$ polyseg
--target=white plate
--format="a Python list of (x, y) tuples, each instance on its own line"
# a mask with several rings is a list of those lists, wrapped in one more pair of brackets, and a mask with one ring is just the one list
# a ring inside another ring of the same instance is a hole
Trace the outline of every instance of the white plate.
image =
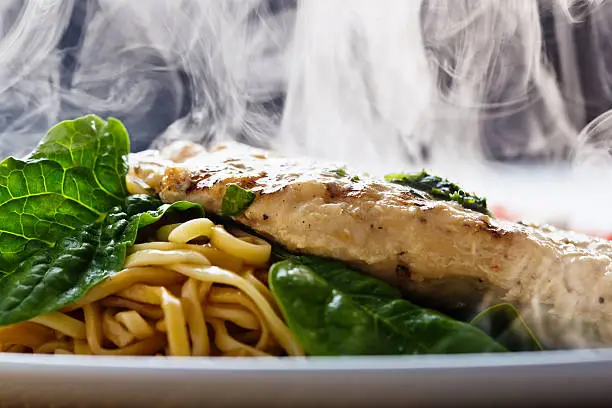
[(538, 406), (561, 405), (591, 406), (596, 403), (612, 403), (611, 381), (612, 377), (612, 350), (595, 351), (522, 353), (495, 356), (489, 355), (422, 356), (319, 359), (266, 359), (148, 358), (0, 355), (0, 407), (14, 407), (23, 406), (146, 407), (310, 407), (333, 406), (361, 407), (486, 406)]
[[(448, 406), (537, 406), (562, 405), (591, 406), (597, 403), (612, 404), (612, 349), (597, 351), (566, 351), (496, 355), (420, 356), (320, 359), (272, 359), (126, 358), (22, 355), (0, 354), (0, 407), (26, 406), (141, 407), (212, 407), (216, 406), (250, 408), (348, 406), (352, 408), (397, 406), (405, 408), (441, 405)], [(454, 173), (457, 181), (467, 183), (467, 187), (488, 196), (493, 203), (503, 203), (526, 219), (545, 223), (551, 218), (566, 220), (575, 227), (589, 229), (597, 225), (605, 232), (612, 231), (612, 217), (607, 216), (611, 193), (599, 186), (612, 184), (598, 180), (573, 180), (567, 171), (548, 171), (526, 170), (519, 174), (502, 169), (497, 171)]]

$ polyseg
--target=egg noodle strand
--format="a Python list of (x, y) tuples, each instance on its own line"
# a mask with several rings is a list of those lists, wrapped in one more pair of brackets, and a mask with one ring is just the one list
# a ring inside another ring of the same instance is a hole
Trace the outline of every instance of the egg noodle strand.
[[(155, 232), (155, 241), (136, 244), (130, 250), (123, 269), (94, 287), (78, 301), (60, 311), (36, 317), (30, 321), (0, 328), (0, 351), (54, 354), (199, 356), (303, 356), (303, 351), (284, 322), (266, 282), (267, 267), (271, 254), (271, 246), (266, 241), (242, 232), (232, 233), (204, 217), (179, 224), (164, 225)], [(193, 240), (207, 244), (192, 244)]]

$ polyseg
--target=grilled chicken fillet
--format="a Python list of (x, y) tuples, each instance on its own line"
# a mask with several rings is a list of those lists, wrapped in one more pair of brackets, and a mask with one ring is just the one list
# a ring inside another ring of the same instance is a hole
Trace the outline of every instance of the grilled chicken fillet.
[(553, 338), (558, 346), (589, 346), (612, 343), (612, 244), (607, 241), (557, 229), (505, 222), (464, 208), (457, 203), (432, 199), (426, 194), (410, 188), (374, 179), (351, 177), (357, 173), (332, 171), (337, 168), (303, 159), (276, 158), (266, 152), (244, 147), (228, 147), (209, 152), (199, 146), (183, 143), (160, 151), (148, 151), (131, 156), (131, 174), (155, 190), (166, 203), (185, 200), (202, 204), (208, 211), (219, 214), (227, 185), (233, 183), (256, 193), (255, 201), (234, 220), (294, 251), (337, 259), (355, 266), (390, 283), (411, 291), (429, 287), (428, 296), (448, 296), (448, 281), (468, 289), (450, 291), (451, 300), (461, 303), (477, 292), (487, 293), (486, 302), (510, 301), (519, 304), (539, 336)]

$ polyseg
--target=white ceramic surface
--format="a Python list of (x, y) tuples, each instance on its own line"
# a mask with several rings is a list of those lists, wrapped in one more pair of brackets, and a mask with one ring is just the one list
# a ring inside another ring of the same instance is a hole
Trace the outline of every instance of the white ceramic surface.
[(335, 406), (350, 407), (501, 406), (591, 406), (596, 403), (612, 403), (610, 380), (612, 376), (612, 350), (605, 351), (524, 353), (500, 356), (477, 355), (453, 356), (412, 356), (381, 358), (297, 359), (224, 359), (125, 358), (56, 356), (0, 355), (0, 407), (38, 406), (69, 407), (75, 406), (90, 407), (309, 407)]

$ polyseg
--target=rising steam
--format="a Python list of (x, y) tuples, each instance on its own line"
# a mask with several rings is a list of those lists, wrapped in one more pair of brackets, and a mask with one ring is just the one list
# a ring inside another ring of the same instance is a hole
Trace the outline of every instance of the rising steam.
[[(474, 0), (388, 0), (384, 6), (370, 0), (283, 1), (279, 0), (147, 0), (146, 5), (128, 0), (69, 1), (49, 0), (7, 0), (0, 3), (0, 154), (24, 154), (34, 146), (46, 128), (60, 120), (91, 112), (119, 117), (128, 124), (136, 149), (146, 148), (154, 138), (157, 147), (179, 138), (203, 142), (231, 139), (345, 161), (395, 166), (428, 161), (490, 158), (504, 160), (527, 158), (563, 160), (575, 149), (582, 114), (575, 104), (582, 102), (574, 71), (561, 63), (565, 84), (560, 88), (543, 52), (539, 7), (551, 9), (556, 17), (555, 29), (561, 33), (589, 10), (576, 1)], [(601, 39), (609, 27), (602, 18), (597, 30)], [(74, 42), (71, 30), (83, 31), (82, 41)]]

